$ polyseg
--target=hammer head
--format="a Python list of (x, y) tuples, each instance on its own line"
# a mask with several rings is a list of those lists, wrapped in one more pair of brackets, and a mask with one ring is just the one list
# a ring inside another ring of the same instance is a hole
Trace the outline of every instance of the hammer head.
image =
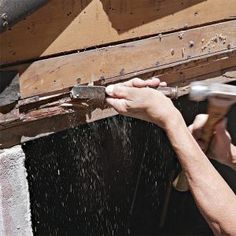
[(216, 97), (223, 100), (230, 101), (235, 104), (236, 100), (236, 86), (224, 84), (216, 83), (208, 84), (204, 82), (192, 82), (190, 88), (190, 93), (189, 95), (191, 100), (196, 101), (202, 101), (208, 98), (215, 97)]

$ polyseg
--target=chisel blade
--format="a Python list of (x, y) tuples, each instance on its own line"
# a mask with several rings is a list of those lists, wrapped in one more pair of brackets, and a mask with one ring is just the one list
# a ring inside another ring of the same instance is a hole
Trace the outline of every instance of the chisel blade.
[(70, 95), (72, 99), (86, 100), (89, 101), (93, 100), (99, 102), (104, 102), (106, 97), (105, 88), (104, 86), (97, 86), (75, 85), (70, 92)]

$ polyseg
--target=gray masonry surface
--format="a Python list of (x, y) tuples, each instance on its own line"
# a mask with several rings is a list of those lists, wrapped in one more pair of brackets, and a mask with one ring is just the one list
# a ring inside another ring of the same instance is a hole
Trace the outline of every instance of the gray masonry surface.
[(31, 219), (30, 208), (29, 193), (28, 188), (27, 175), (26, 170), (24, 164), (25, 159), (25, 155), (21, 147), (22, 146), (16, 146), (9, 149), (0, 150), (0, 235), (28, 235), (32, 235)]

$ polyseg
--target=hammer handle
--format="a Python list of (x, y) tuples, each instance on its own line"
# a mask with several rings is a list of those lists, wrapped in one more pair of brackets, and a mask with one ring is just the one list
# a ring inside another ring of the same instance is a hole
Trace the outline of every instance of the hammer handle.
[(203, 128), (202, 140), (204, 143), (204, 147), (203, 151), (207, 154), (212, 138), (216, 124), (223, 120), (229, 110), (229, 106), (222, 106), (210, 102), (209, 106), (208, 107), (208, 119), (206, 123)]

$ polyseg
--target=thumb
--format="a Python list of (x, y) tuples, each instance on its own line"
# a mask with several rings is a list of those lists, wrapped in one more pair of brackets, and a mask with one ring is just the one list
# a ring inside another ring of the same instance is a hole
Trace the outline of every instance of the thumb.
[(135, 92), (137, 88), (129, 87), (125, 86), (121, 84), (117, 84), (115, 85), (110, 85), (107, 87), (106, 88), (106, 94), (110, 97), (116, 98), (120, 98), (121, 100), (121, 98), (126, 99), (128, 100), (132, 98), (132, 96)]
[(109, 85), (108, 88), (107, 86), (105, 90), (107, 95), (111, 96), (109, 97), (120, 98), (125, 98), (127, 95), (127, 90), (125, 86), (118, 84), (114, 85)]

